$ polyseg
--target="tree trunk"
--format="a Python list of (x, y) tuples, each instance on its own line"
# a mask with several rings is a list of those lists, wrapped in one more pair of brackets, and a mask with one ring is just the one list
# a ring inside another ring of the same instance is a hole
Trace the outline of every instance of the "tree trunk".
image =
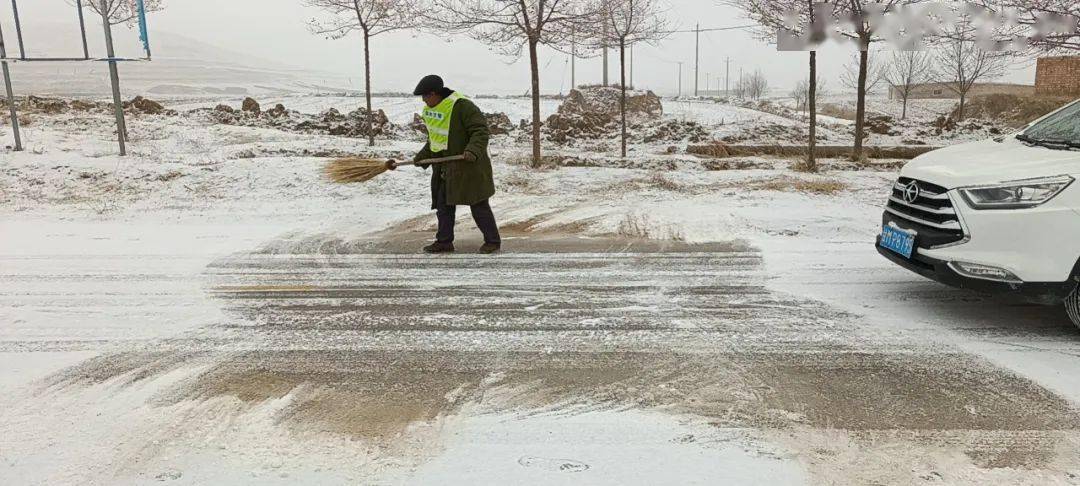
[(817, 170), (815, 151), (816, 147), (816, 135), (817, 113), (816, 103), (817, 85), (817, 60), (816, 51), (810, 51), (810, 58), (809, 62), (810, 76), (808, 95), (809, 123), (809, 128), (808, 151), (805, 169), (809, 172), (816, 172)]
[(902, 104), (902, 115), (901, 119), (903, 120), (906, 119), (906, 115), (908, 103), (909, 96), (904, 94)]
[(620, 102), (621, 126), (621, 156), (625, 159), (627, 155), (627, 130), (626, 107), (626, 61), (625, 40), (620, 40), (620, 71), (621, 75), (620, 84), (621, 97)]
[(863, 157), (863, 142), (865, 126), (866, 90), (868, 63), (868, 45), (862, 39), (864, 50), (860, 51), (860, 58), (858, 82), (857, 95), (857, 104), (855, 126), (855, 138), (852, 155), (852, 159), (856, 161), (861, 161)]
[(959, 103), (957, 120), (955, 121), (959, 122), (964, 120), (965, 103), (966, 99), (966, 93), (962, 92), (959, 96)]
[(541, 163), (541, 131), (540, 108), (540, 92), (538, 59), (537, 48), (537, 41), (530, 38), (529, 43), (530, 69), (531, 69), (532, 103), (532, 161), (533, 167), (539, 167)]
[(366, 121), (369, 138), (369, 146), (374, 146), (375, 142), (373, 116), (371, 94), (371, 70), (369, 46), (370, 38), (368, 33), (364, 31), (364, 45), (365, 67), (365, 91), (367, 112)]

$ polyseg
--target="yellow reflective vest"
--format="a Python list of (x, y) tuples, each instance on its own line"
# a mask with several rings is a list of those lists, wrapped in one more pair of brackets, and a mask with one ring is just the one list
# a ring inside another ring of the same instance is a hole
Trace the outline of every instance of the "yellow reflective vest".
[(441, 152), (448, 149), (450, 124), (454, 106), (458, 100), (463, 99), (465, 97), (455, 92), (434, 107), (424, 107), (422, 118), (427, 128), (430, 148), (431, 152)]

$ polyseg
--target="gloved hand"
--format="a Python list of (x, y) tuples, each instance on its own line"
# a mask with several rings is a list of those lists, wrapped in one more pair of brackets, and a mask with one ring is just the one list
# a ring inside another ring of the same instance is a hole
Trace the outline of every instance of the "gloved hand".
[(466, 151), (462, 154), (464, 159), (464, 160), (468, 162), (474, 162), (477, 160), (477, 156), (471, 152), (467, 151)]
[(395, 170), (397, 167), (397, 161), (394, 159), (389, 159), (386, 164), (389, 171), (390, 170)]

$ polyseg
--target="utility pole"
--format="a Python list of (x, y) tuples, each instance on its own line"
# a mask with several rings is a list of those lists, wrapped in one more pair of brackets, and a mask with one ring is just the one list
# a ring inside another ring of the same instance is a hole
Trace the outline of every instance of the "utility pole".
[(682, 78), (683, 66), (683, 62), (677, 62), (678, 66), (678, 87), (677, 96), (681, 98), (682, 92)]
[(729, 92), (730, 87), (729, 83), (730, 69), (730, 64), (731, 60), (729, 56), (725, 60), (725, 76), (724, 97), (729, 96)]
[(571, 38), (571, 90), (576, 89), (576, 27), (572, 25)]
[(744, 68), (740, 67), (739, 72), (739, 82), (740, 96), (746, 96), (744, 95), (746, 94), (741, 91), (745, 88), (745, 84), (743, 76), (743, 69)]
[(607, 42), (609, 31), (607, 15), (607, 3), (605, 0), (604, 5), (603, 34), (603, 41), (602, 60), (603, 68), (602, 83), (605, 87), (609, 85), (609, 79), (608, 75), (609, 65), (608, 49)]
[(697, 23), (695, 29), (695, 71), (694, 92), (694, 96), (697, 97), (699, 92), (698, 87), (698, 81), (700, 77), (699, 72), (700, 46), (700, 23)]

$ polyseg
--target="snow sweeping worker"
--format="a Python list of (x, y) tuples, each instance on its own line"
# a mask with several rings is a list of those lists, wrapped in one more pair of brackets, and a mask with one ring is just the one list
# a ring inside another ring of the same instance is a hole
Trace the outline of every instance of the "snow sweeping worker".
[(438, 220), (438, 228), (434, 242), (422, 249), (428, 253), (454, 252), (456, 206), (465, 205), (470, 206), (472, 216), (484, 239), (484, 244), (479, 248), (479, 253), (490, 254), (501, 249), (501, 238), (489, 200), (495, 193), (492, 165), (488, 154), (489, 130), (485, 117), (476, 104), (460, 94), (445, 87), (443, 78), (429, 74), (418, 83), (413, 94), (421, 97), (425, 104), (422, 117), (428, 131), (428, 141), (413, 160), (419, 162), (428, 159), (461, 155), (465, 160), (446, 163), (419, 165), (425, 168), (432, 167), (431, 187), (432, 205)]

